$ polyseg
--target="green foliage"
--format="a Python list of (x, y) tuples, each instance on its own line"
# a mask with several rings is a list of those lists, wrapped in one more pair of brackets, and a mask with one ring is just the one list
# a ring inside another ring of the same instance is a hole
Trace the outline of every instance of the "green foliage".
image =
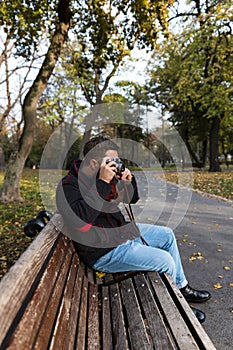
[(158, 34), (162, 27), (165, 32), (167, 28), (168, 5), (173, 2), (156, 1), (156, 3), (148, 1), (120, 1), (116, 0), (111, 2), (105, 0), (91, 1), (88, 0), (73, 4), (73, 22), (75, 27), (74, 30), (76, 36), (77, 42), (73, 47), (72, 57), (71, 61), (74, 65), (86, 98), (91, 105), (102, 102), (102, 97), (108, 85), (110, 79), (116, 72), (125, 57), (130, 55), (130, 51), (137, 45), (141, 47), (154, 47)]
[(41, 40), (46, 30), (54, 26), (53, 22), (56, 13), (55, 11), (56, 1), (49, 2), (44, 0), (43, 1), (33, 0), (25, 0), (21, 1), (17, 0), (2, 0), (0, 3), (0, 25), (9, 36), (10, 39), (15, 41), (15, 54), (23, 57), (29, 60), (34, 49), (36, 49), (39, 41)]
[(151, 73), (150, 90), (152, 98), (163, 105), (165, 110), (169, 111), (171, 115), (170, 119), (179, 130), (181, 134), (187, 142), (191, 136), (194, 141), (204, 141), (208, 136), (211, 129), (211, 121), (216, 117), (222, 120), (222, 126), (225, 120), (232, 120), (229, 119), (233, 112), (232, 97), (233, 78), (231, 72), (233, 68), (232, 51), (233, 53), (233, 41), (230, 27), (233, 16), (233, 6), (227, 1), (212, 4), (211, 11), (206, 9), (206, 13), (202, 13), (185, 28), (182, 33), (171, 36), (170, 40), (166, 41), (155, 54), (151, 67)]
[(53, 130), (49, 124), (39, 120), (38, 119), (35, 132), (33, 145), (29, 156), (26, 163), (26, 166), (31, 167), (35, 166), (39, 166), (42, 154), (46, 144)]

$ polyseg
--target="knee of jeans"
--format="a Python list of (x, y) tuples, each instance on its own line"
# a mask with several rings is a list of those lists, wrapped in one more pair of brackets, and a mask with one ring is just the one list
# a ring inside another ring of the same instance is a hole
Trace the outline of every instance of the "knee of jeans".
[(172, 259), (168, 259), (170, 260), (166, 262), (166, 268), (165, 270), (167, 271), (163, 271), (170, 275), (173, 279), (175, 282), (176, 278), (176, 268), (174, 260), (171, 258)]
[(172, 229), (171, 228), (167, 228), (167, 232), (169, 239), (170, 242), (174, 242), (172, 241), (176, 240), (175, 235)]

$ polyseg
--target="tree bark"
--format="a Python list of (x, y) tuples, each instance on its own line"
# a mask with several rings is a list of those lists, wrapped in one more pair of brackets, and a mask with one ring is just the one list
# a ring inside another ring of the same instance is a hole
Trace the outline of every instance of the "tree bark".
[(218, 156), (218, 144), (219, 136), (220, 122), (220, 118), (217, 116), (212, 119), (211, 120), (210, 135), (209, 139), (210, 153), (209, 160), (210, 164), (209, 171), (212, 172), (220, 172), (221, 170), (219, 163)]
[(70, 0), (60, 0), (57, 11), (59, 20), (49, 48), (44, 61), (38, 74), (27, 94), (24, 100), (22, 111), (24, 122), (23, 132), (18, 145), (18, 149), (12, 153), (9, 160), (0, 194), (0, 199), (6, 201), (22, 201), (23, 199), (20, 193), (20, 181), (26, 160), (31, 150), (33, 142), (35, 126), (36, 126), (36, 111), (37, 103), (47, 85), (49, 79), (60, 55), (61, 50), (67, 36), (70, 25)]

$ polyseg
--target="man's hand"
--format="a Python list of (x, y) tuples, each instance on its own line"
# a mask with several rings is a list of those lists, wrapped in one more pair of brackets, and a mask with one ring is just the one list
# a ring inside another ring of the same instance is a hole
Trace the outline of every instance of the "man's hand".
[(127, 182), (131, 182), (132, 180), (132, 175), (129, 169), (127, 168), (125, 168), (125, 170), (121, 175), (120, 179)]
[(110, 158), (108, 157), (104, 157), (100, 167), (99, 178), (100, 179), (108, 183), (116, 176), (116, 163), (113, 161), (112, 161), (107, 164), (106, 165), (106, 160)]

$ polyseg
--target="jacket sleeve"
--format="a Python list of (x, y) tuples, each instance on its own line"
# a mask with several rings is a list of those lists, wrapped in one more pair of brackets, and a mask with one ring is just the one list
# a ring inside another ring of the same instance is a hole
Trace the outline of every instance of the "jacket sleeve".
[(123, 202), (127, 203), (134, 204), (139, 200), (139, 196), (138, 191), (136, 180), (134, 175), (133, 175), (131, 183), (129, 183), (125, 181), (120, 181), (117, 186), (119, 191), (123, 190)]

